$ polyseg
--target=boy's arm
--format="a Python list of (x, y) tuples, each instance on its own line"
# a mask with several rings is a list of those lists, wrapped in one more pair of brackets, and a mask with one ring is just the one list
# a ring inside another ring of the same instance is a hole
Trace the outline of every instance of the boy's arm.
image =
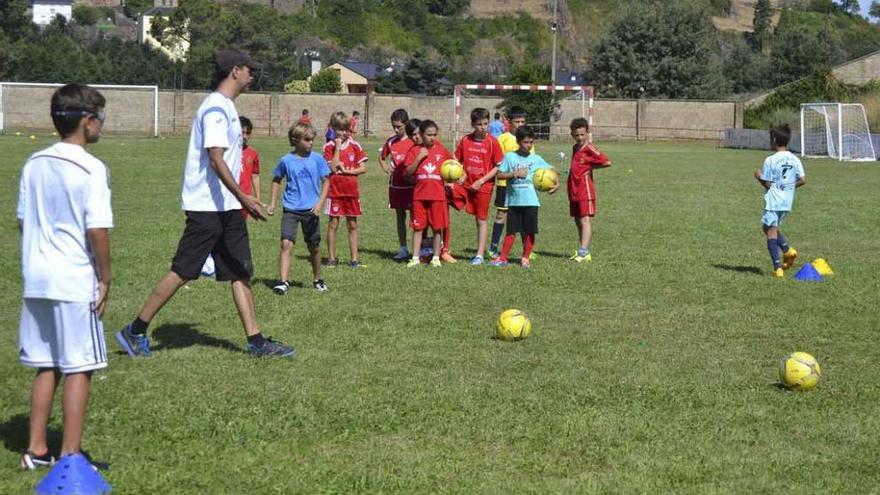
[(323, 204), (327, 197), (329, 190), (329, 181), (327, 177), (322, 177), (321, 188), (321, 193), (318, 201), (315, 206), (311, 211), (313, 214), (320, 215)]
[(366, 160), (364, 160), (355, 168), (349, 169), (345, 169), (341, 172), (344, 174), (357, 176), (364, 174), (367, 172)]
[(800, 176), (798, 179), (798, 180), (795, 185), (796, 188), (798, 188), (806, 184), (806, 180), (805, 176)]
[(390, 155), (390, 151), (387, 140), (381, 150), (379, 155), (378, 162), (383, 172), (387, 174), (391, 173), (391, 167), (387, 164), (386, 159)]
[(252, 177), (252, 185), (254, 194), (258, 202), (262, 203), (261, 188), (260, 175), (255, 173)]
[(766, 181), (761, 178), (761, 169), (756, 169), (756, 170), (754, 174), (755, 179), (758, 181), (765, 190), (765, 191), (769, 189), (770, 185), (770, 182)]
[(244, 194), (241, 190), (237, 182), (232, 176), (230, 170), (223, 157), (224, 148), (216, 147), (208, 148), (209, 162), (211, 167), (225, 187), (238, 199), (244, 209), (256, 219), (265, 221), (266, 218), (262, 210), (261, 203), (257, 201), (254, 197)]
[(411, 164), (406, 167), (406, 175), (413, 175), (416, 170), (423, 160), (427, 157), (429, 153), (427, 148), (421, 147), (419, 152)]
[(282, 179), (281, 177), (274, 177), (272, 182), (270, 194), (270, 201), (267, 210), (268, 215), (272, 216), (275, 212), (275, 208), (276, 202)]
[(343, 173), (344, 169), (340, 159), (339, 160), (341, 143), (341, 138), (336, 137), (333, 141), (334, 143), (334, 150), (332, 158), (329, 162), (331, 170), (335, 173)]
[(109, 229), (105, 228), (97, 228), (93, 229), (87, 229), (87, 233), (89, 240), (91, 249), (95, 259), (99, 285), (98, 299), (95, 301), (94, 312), (98, 317), (102, 317), (106, 308), (112, 278)]
[(498, 166), (495, 166), (488, 172), (482, 177), (473, 183), (471, 187), (472, 191), (478, 191), (483, 185), (497, 176), (498, 172)]

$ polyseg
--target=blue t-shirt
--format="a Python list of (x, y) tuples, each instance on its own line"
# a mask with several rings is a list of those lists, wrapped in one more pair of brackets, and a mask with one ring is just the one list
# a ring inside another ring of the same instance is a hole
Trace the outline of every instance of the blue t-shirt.
[(765, 159), (760, 176), (761, 180), (769, 182), (770, 186), (764, 195), (765, 201), (765, 210), (778, 211), (791, 211), (797, 182), (805, 174), (802, 163), (795, 155), (788, 151), (779, 151)]
[(503, 123), (499, 120), (494, 120), (488, 124), (488, 131), (493, 137), (497, 138), (504, 133), (504, 128)]
[(283, 207), (288, 210), (308, 210), (314, 208), (320, 198), (321, 188), (321, 181), (330, 174), (329, 166), (321, 154), (311, 151), (308, 157), (303, 157), (293, 152), (282, 157), (272, 173), (275, 178), (281, 178), (286, 180), (286, 186), (283, 194), (282, 203)]
[(527, 168), (528, 172), (527, 177), (521, 178), (515, 177), (507, 180), (506, 206), (510, 207), (517, 206), (540, 206), (538, 198), (533, 182), (533, 176), (535, 171), (542, 168), (552, 168), (541, 156), (533, 153), (528, 156), (524, 157), (514, 151), (505, 154), (502, 162), (499, 167), (499, 172), (512, 173), (523, 168)]

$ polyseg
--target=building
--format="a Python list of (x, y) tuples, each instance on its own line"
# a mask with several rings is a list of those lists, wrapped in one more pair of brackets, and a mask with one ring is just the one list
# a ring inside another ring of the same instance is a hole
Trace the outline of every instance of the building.
[(154, 37), (151, 32), (153, 21), (157, 18), (167, 18), (172, 13), (173, 9), (169, 7), (155, 7), (143, 13), (138, 20), (138, 43), (147, 44), (162, 51), (172, 60), (185, 60), (189, 47), (188, 41), (173, 36), (169, 36), (164, 39), (164, 44)]
[(339, 71), (342, 88), (342, 93), (366, 93), (368, 87), (374, 84), (376, 79), (381, 73), (381, 69), (378, 65), (366, 62), (362, 62), (346, 60), (332, 64), (326, 68)]
[(49, 24), (59, 15), (63, 16), (69, 22), (72, 17), (72, 0), (31, 0), (32, 22), (40, 26), (45, 26)]

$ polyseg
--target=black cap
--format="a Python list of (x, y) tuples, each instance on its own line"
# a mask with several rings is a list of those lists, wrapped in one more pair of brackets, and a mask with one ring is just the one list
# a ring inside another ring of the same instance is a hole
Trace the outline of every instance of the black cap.
[(247, 53), (237, 50), (227, 49), (218, 52), (215, 57), (215, 64), (221, 69), (225, 71), (230, 70), (234, 67), (241, 66), (246, 66), (254, 70), (260, 70), (264, 66), (253, 61)]

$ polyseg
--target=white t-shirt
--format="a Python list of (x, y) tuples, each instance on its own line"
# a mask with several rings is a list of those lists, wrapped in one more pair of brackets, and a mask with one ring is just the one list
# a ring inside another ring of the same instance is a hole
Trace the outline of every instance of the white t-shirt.
[(16, 217), (22, 222), (22, 269), (25, 298), (39, 298), (72, 302), (94, 302), (97, 292), (97, 275), (86, 229), (113, 228), (108, 168), (102, 162), (77, 145), (60, 142), (31, 156), (25, 164), (22, 172)]
[(209, 164), (208, 148), (216, 147), (225, 149), (223, 156), (234, 180), (238, 182), (242, 167), (242, 135), (239, 116), (232, 100), (217, 92), (212, 92), (202, 103), (193, 120), (186, 160), (182, 188), (182, 208), (186, 211), (225, 211), (241, 209), (241, 204), (223, 184)]

